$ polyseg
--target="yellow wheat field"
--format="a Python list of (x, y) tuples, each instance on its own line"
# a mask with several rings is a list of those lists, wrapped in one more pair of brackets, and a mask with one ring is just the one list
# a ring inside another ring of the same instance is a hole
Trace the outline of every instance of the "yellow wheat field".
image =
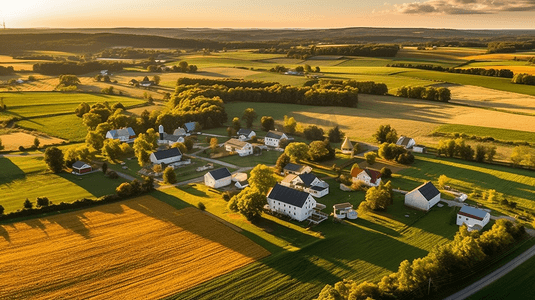
[(194, 208), (178, 210), (149, 196), (90, 209), (0, 226), (0, 299), (156, 299), (171, 295), (243, 266), (268, 255), (268, 251), (232, 229)]

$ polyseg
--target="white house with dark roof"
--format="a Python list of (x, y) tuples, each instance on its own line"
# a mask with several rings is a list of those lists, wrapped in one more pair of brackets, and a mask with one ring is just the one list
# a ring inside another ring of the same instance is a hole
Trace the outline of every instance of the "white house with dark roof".
[(401, 135), (396, 143), (396, 144), (402, 146), (406, 149), (411, 149), (415, 144), (415, 140), (409, 137), (408, 137)]
[(457, 219), (456, 224), (460, 226), (466, 223), (468, 231), (480, 230), (489, 222), (490, 218), (490, 214), (489, 212), (465, 205), (460, 210), (457, 215)]
[(312, 167), (309, 166), (296, 164), (292, 163), (288, 163), (283, 169), (283, 173), (286, 175), (291, 174), (298, 175), (306, 173), (310, 173), (312, 171)]
[(214, 188), (218, 188), (230, 185), (232, 181), (232, 176), (231, 174), (227, 168), (222, 168), (214, 170), (208, 172), (204, 175), (204, 179), (205, 185)]
[(290, 174), (285, 177), (280, 183), (281, 185), (300, 190), (304, 191), (314, 196), (319, 198), (329, 194), (329, 184), (324, 181), (320, 179), (312, 173), (305, 173), (298, 175)]
[(266, 135), (264, 139), (264, 143), (266, 146), (270, 146), (278, 148), (279, 146), (280, 141), (283, 139), (289, 140), (293, 140), (293, 138), (291, 138), (284, 133), (278, 131), (270, 130)]
[(136, 137), (134, 130), (130, 127), (126, 128), (118, 129), (115, 130), (111, 130), (106, 133), (106, 138), (111, 139), (115, 139), (119, 140), (123, 142), (128, 142), (133, 141)]
[(351, 171), (352, 181), (355, 182), (361, 181), (365, 183), (366, 185), (371, 186), (379, 186), (381, 182), (381, 173), (378, 171), (366, 168), (366, 169), (353, 168)]
[(73, 174), (83, 174), (88, 173), (92, 171), (92, 166), (84, 162), (80, 161), (76, 161), (72, 166), (73, 172)]
[(238, 139), (241, 141), (247, 141), (252, 139), (257, 134), (253, 130), (245, 128), (241, 128), (237, 133)]
[(161, 150), (154, 152), (150, 155), (150, 161), (154, 164), (159, 164), (163, 163), (168, 165), (177, 162), (181, 160), (182, 156), (182, 154), (178, 148), (172, 148), (165, 150)]
[(253, 147), (250, 143), (233, 138), (224, 143), (225, 150), (229, 152), (234, 152), (238, 154), (240, 156), (245, 156), (253, 154)]
[(268, 192), (267, 199), (269, 209), (275, 212), (288, 216), (297, 221), (302, 221), (312, 216), (316, 207), (317, 202), (309, 193), (291, 188), (278, 184), (277, 184)]
[(405, 205), (417, 209), (427, 211), (432, 207), (439, 202), (441, 198), (441, 194), (437, 188), (430, 182), (426, 182), (406, 194), (405, 195)]

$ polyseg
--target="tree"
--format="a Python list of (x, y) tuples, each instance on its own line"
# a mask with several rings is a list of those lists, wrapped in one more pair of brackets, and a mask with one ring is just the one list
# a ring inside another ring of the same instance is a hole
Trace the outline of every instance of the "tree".
[(535, 149), (531, 148), (527, 146), (518, 146), (513, 149), (513, 150), (510, 158), (514, 165), (517, 166), (521, 164), (523, 164), (530, 167), (534, 167), (535, 165)]
[(303, 73), (304, 71), (304, 67), (302, 66), (297, 66), (295, 69), (296, 72)]
[(388, 167), (383, 167), (380, 171), (382, 180), (383, 179), (387, 179), (392, 177), (392, 173), (391, 169), (387, 168)]
[(497, 147), (495, 146), (488, 146), (486, 152), (486, 159), (488, 162), (492, 162), (494, 159), (495, 154), (496, 156), (496, 151)]
[(4, 146), (1, 139), (0, 140), (0, 151), (4, 150), (5, 147)]
[(251, 170), (249, 179), (248, 180), (250, 187), (256, 189), (262, 193), (263, 195), (267, 194), (268, 190), (272, 187), (277, 183), (277, 179), (274, 177), (273, 172), (271, 168), (263, 164), (259, 164)]
[(443, 154), (449, 156), (449, 157), (453, 157), (455, 154), (455, 149), (456, 143), (455, 145), (455, 140), (450, 139), (448, 140), (443, 140), (439, 141), (439, 143), (437, 149), (439, 155)]
[(187, 136), (184, 140), (184, 145), (185, 145), (187, 149), (187, 153), (188, 152), (192, 150), (194, 145), (194, 138), (190, 136)]
[(178, 148), (182, 154), (187, 153), (187, 148), (185, 144), (180, 142), (177, 142), (172, 145), (172, 148)]
[(169, 166), (167, 167), (166, 167), (163, 173), (163, 178), (164, 182), (168, 184), (172, 184), (176, 183), (177, 179), (176, 178), (176, 173), (175, 173), (173, 168)]
[(375, 152), (370, 152), (372, 151), (365, 153), (365, 155), (364, 156), (368, 165), (373, 165), (375, 163), (377, 155)]
[(34, 148), (38, 149), (40, 144), (40, 142), (38, 138), (39, 137), (35, 137), (33, 143)]
[(308, 156), (312, 161), (316, 161), (317, 162), (327, 160), (333, 158), (334, 158), (334, 149), (331, 148), (329, 143), (327, 139), (326, 141), (314, 141), (310, 143), (308, 152)]
[(127, 182), (124, 182), (116, 188), (116, 194), (122, 198), (124, 198), (130, 196), (133, 194), (133, 189), (131, 184)]
[(60, 75), (59, 78), (59, 84), (66, 87), (69, 86), (76, 86), (81, 83), (77, 76), (73, 75)]
[(253, 108), (248, 108), (244, 110), (242, 118), (243, 119), (246, 121), (246, 126), (247, 128), (251, 128), (253, 124), (254, 120), (256, 120), (258, 116), (257, 115), (257, 114)]
[(28, 199), (26, 199), (23, 204), (23, 208), (26, 209), (32, 209), (33, 207), (33, 203)]
[(152, 82), (153, 81), (155, 85), (159, 85), (159, 84), (161, 80), (160, 76), (156, 75), (155, 74), (152, 78)]
[(297, 161), (305, 159), (308, 155), (308, 150), (309, 146), (304, 143), (290, 143), (285, 149), (284, 153), (290, 157), (293, 161)]
[(387, 189), (379, 187), (370, 187), (366, 193), (365, 199), (368, 204), (369, 208), (375, 211), (379, 210), (383, 211), (387, 209), (387, 207), (391, 202), (392, 197), (391, 196)]
[(306, 138), (306, 139), (311, 140), (317, 141), (318, 140), (323, 140), (324, 138), (324, 133), (323, 129), (318, 127), (314, 125), (313, 125), (306, 127), (304, 130), (304, 134)]
[(51, 147), (46, 149), (44, 159), (45, 162), (53, 173), (58, 173), (62, 171), (63, 169), (64, 163), (64, 159), (63, 152), (59, 149), (56, 147)]
[(476, 147), (475, 160), (478, 162), (482, 162), (485, 160), (486, 154), (486, 147), (480, 144), (479, 143)]
[(398, 139), (396, 130), (390, 127), (392, 126), (388, 125), (380, 125), (377, 131), (373, 136), (379, 143), (395, 143)]
[(83, 124), (91, 130), (94, 130), (99, 124), (103, 122), (101, 115), (94, 113), (90, 112), (83, 115)]
[(212, 152), (215, 152), (219, 145), (218, 140), (216, 137), (214, 137), (210, 139), (210, 147), (212, 150)]
[(289, 140), (285, 138), (282, 138), (279, 142), (279, 148), (284, 149), (285, 149), (288, 144), (289, 144)]
[(446, 175), (440, 175), (438, 179), (438, 185), (440, 189), (443, 189), (449, 184), (450, 180)]
[(328, 131), (328, 133), (329, 141), (333, 143), (338, 143), (342, 141), (345, 136), (345, 134), (341, 131), (340, 130), (338, 125)]
[(84, 117), (82, 116), (90, 111), (90, 107), (88, 103), (83, 102), (79, 104), (75, 111), (75, 113), (79, 118)]
[(48, 198), (46, 197), (39, 197), (37, 198), (36, 199), (36, 206), (39, 207), (44, 207), (49, 206), (50, 202)]
[(257, 189), (252, 187), (248, 187), (230, 199), (227, 206), (231, 211), (238, 212), (250, 220), (260, 217), (264, 206), (267, 203), (265, 194), (261, 192)]
[(180, 61), (178, 65), (182, 72), (186, 72), (188, 67), (188, 63), (185, 61)]
[(275, 128), (275, 123), (274, 119), (270, 116), (263, 116), (261, 119), (261, 125), (263, 130), (267, 132), (267, 131), (276, 129)]
[(122, 152), (120, 147), (121, 143), (121, 141), (120, 140), (110, 139), (105, 139), (103, 143), (103, 146), (101, 151), (102, 155), (107, 157), (112, 161), (114, 161), (120, 156)]
[(276, 172), (281, 173), (286, 165), (289, 163), (290, 163), (290, 158), (286, 153), (282, 153), (278, 158), (276, 162), (275, 169), (276, 167)]
[(285, 133), (294, 134), (296, 131), (297, 123), (293, 116), (289, 118), (285, 115), (284, 118), (284, 123), (283, 128)]
[(240, 119), (238, 117), (234, 117), (232, 121), (232, 126), (235, 131), (239, 131), (241, 127)]
[(106, 174), (107, 170), (108, 170), (108, 166), (107, 163), (104, 162), (101, 168), (103, 173)]
[(87, 135), (85, 140), (86, 144), (92, 148), (97, 151), (99, 151), (103, 148), (104, 139), (103, 135), (102, 135), (95, 131), (89, 131)]
[(234, 128), (229, 126), (228, 128), (227, 126), (227, 136), (230, 138), (235, 135), (236, 135), (236, 130), (235, 132)]
[(3, 206), (1, 204), (0, 206), (0, 215), (3, 215), (5, 210)]

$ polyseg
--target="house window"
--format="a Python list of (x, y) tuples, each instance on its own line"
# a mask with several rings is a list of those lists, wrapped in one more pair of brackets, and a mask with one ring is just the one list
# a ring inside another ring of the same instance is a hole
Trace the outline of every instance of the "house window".
[(466, 218), (466, 221), (468, 221), (468, 218)]

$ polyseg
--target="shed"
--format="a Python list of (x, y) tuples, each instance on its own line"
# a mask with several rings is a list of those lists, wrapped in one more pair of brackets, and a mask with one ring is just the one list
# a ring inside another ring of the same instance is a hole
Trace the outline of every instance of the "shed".
[(213, 188), (218, 188), (230, 185), (232, 181), (232, 176), (228, 169), (226, 168), (220, 168), (206, 173), (204, 176), (204, 180), (205, 184), (206, 185)]
[(72, 165), (73, 173), (78, 174), (84, 174), (92, 171), (92, 169), (91, 165), (81, 161), (77, 161)]
[(309, 166), (301, 165), (292, 163), (288, 163), (283, 169), (283, 172), (286, 174), (292, 174), (299, 175), (305, 173), (310, 173), (312, 170), (313, 169)]
[(405, 205), (417, 209), (427, 211), (437, 203), (441, 200), (441, 194), (437, 188), (430, 182), (426, 182), (406, 194), (405, 195)]

